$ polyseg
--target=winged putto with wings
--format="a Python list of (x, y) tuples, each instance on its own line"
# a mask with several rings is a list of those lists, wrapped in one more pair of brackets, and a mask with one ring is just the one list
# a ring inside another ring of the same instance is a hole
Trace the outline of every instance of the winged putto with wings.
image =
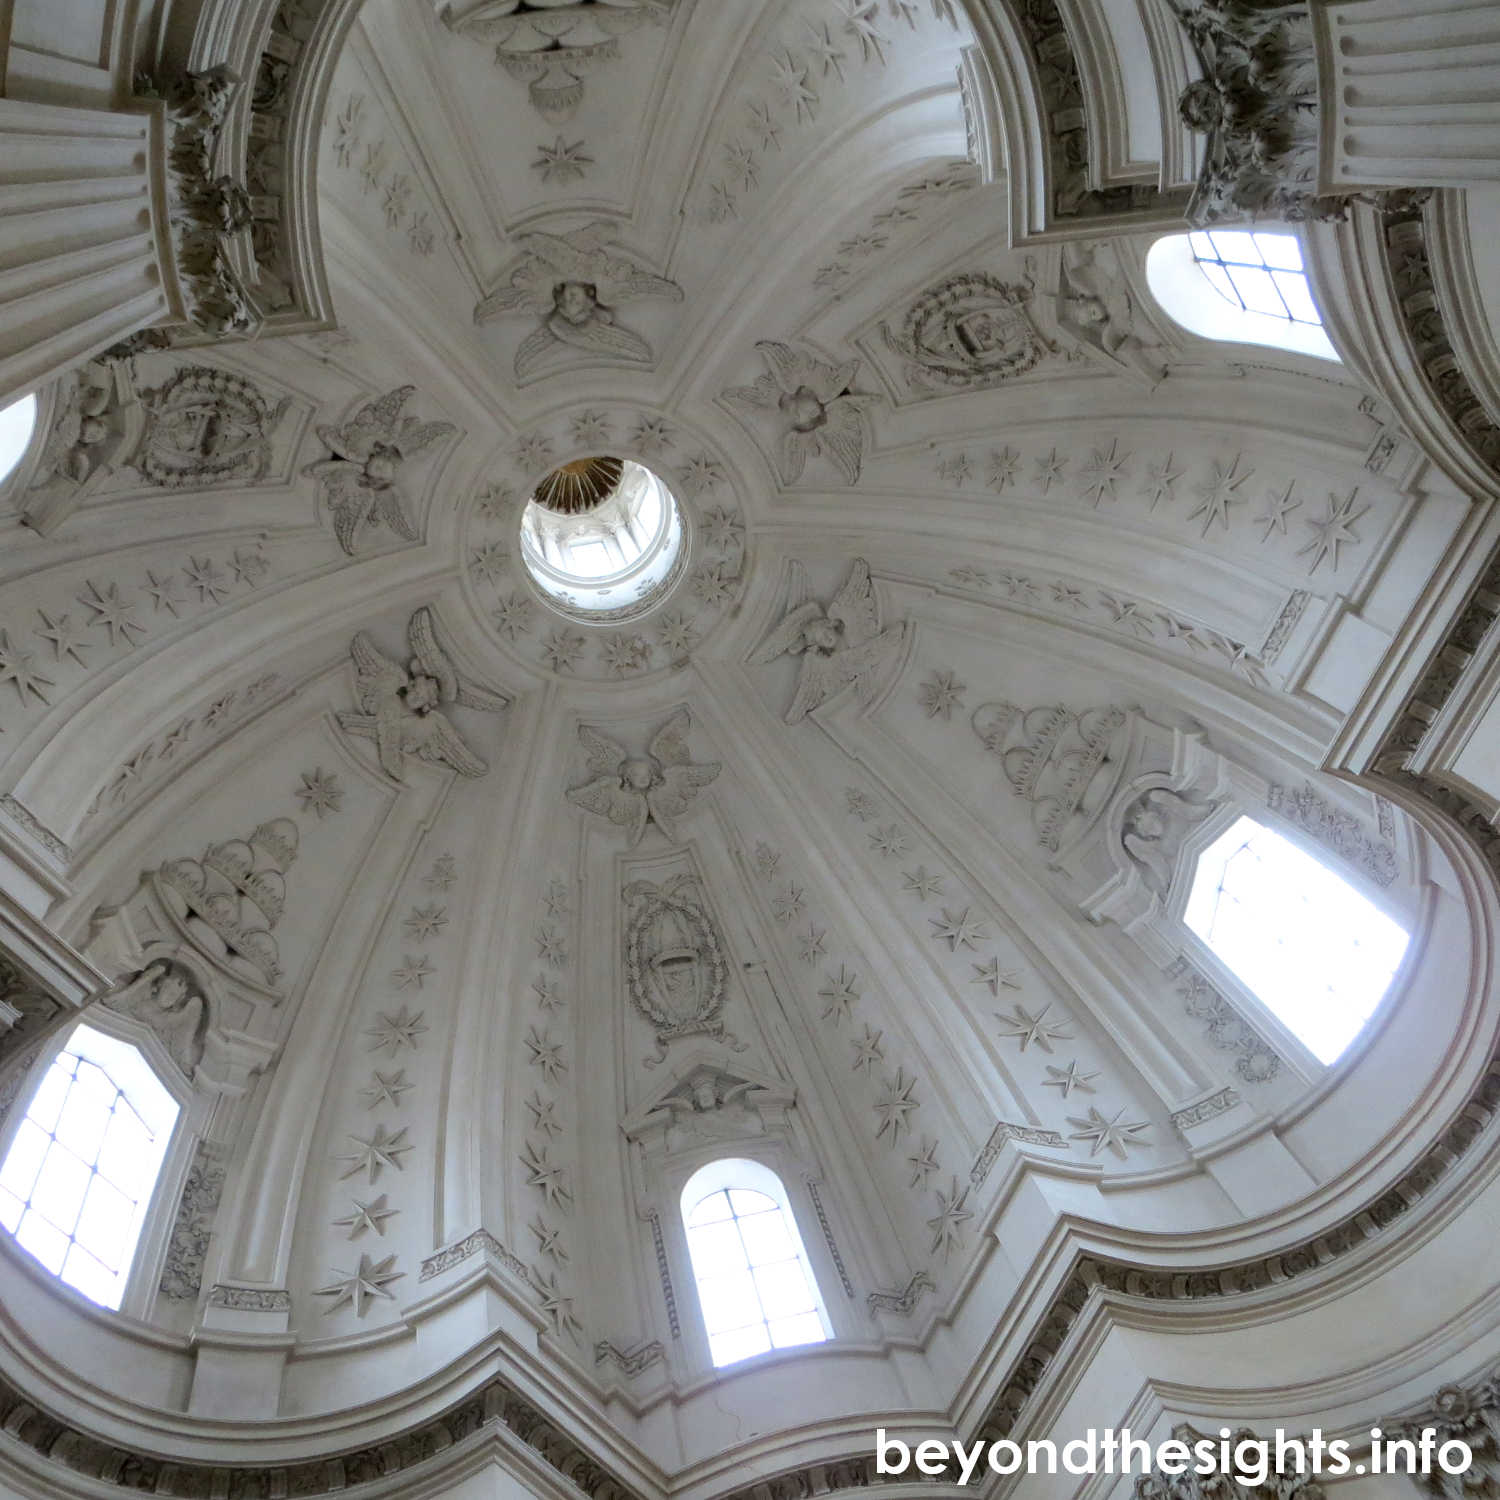
[(456, 430), (452, 423), (441, 421), (423, 423), (401, 413), (416, 387), (407, 384), (361, 407), (352, 418), (339, 425), (320, 425), (316, 430), (333, 455), (305, 466), (304, 473), (318, 480), (322, 496), (332, 509), (335, 534), (344, 552), (353, 556), (360, 530), (365, 524), (384, 525), (408, 542), (419, 538), (408, 519), (396, 481), (404, 464), (417, 453)]
[[(784, 654), (802, 655), (802, 667), (794, 700), (784, 718), (793, 725), (852, 683), (866, 708), (875, 701), (886, 667), (899, 656), (908, 634), (906, 621), (882, 630), (868, 564), (864, 559), (855, 559), (844, 582), (826, 608), (815, 601), (796, 602), (750, 657), (752, 663), (767, 663)], [(806, 598), (806, 580), (801, 565), (795, 563), (789, 601)]]
[(649, 297), (681, 302), (684, 293), (676, 283), (644, 270), (622, 254), (609, 252), (617, 227), (607, 221), (595, 221), (565, 235), (536, 232), (522, 233), (514, 240), (522, 253), (502, 271), (502, 286), (475, 306), (474, 321), (480, 325), (508, 312), (541, 316), (541, 324), (521, 341), (514, 358), (515, 376), (522, 378), (559, 346), (647, 364), (654, 355), (645, 339), (617, 322), (613, 309), (624, 303)]
[(678, 710), (651, 738), (645, 756), (632, 756), (623, 746), (587, 725), (579, 725), (579, 737), (587, 756), (587, 768), (594, 779), (567, 792), (568, 800), (626, 829), (631, 847), (639, 843), (649, 821), (654, 821), (669, 840), (676, 841), (673, 819), (685, 812), (701, 788), (712, 782), (722, 769), (719, 762), (693, 763), (687, 743), (691, 725), (688, 709)]
[(406, 757), (412, 754), (425, 761), (446, 766), (468, 777), (484, 776), (489, 765), (471, 749), (441, 711), (442, 706), (454, 703), (487, 712), (499, 712), (509, 703), (506, 697), (461, 681), (447, 653), (438, 644), (431, 608), (423, 607), (414, 612), (406, 628), (411, 657), (404, 667), (385, 656), (363, 630), (354, 636), (350, 649), (356, 671), (356, 695), (361, 711), (337, 713), (339, 724), (349, 733), (374, 740), (381, 767), (396, 781), (403, 781)]
[(859, 370), (859, 359), (835, 365), (779, 342), (764, 340), (755, 345), (768, 369), (749, 386), (729, 388), (724, 397), (741, 405), (777, 411), (784, 425), (780, 443), (779, 466), (782, 482), (789, 485), (800, 479), (809, 456), (827, 455), (848, 485), (858, 482), (867, 436), (865, 409), (876, 400), (873, 395), (857, 393), (851, 388)]

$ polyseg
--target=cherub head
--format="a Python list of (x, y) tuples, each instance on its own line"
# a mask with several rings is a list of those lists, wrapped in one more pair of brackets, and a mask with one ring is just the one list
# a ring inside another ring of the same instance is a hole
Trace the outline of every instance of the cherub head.
[(837, 622), (825, 617), (809, 621), (803, 628), (803, 637), (806, 648), (827, 655), (837, 651), (843, 643), (843, 627)]
[(791, 421), (794, 429), (800, 432), (808, 432), (826, 424), (828, 419), (825, 405), (807, 385), (802, 384), (795, 391), (784, 393), (778, 397), (778, 405)]
[(692, 1101), (696, 1110), (704, 1112), (712, 1111), (718, 1107), (718, 1100), (713, 1078), (703, 1076), (692, 1085)]
[(388, 488), (394, 480), (400, 466), (401, 456), (397, 448), (389, 444), (376, 442), (362, 468), (361, 478), (368, 487), (384, 489)]
[(599, 312), (596, 287), (591, 283), (567, 281), (555, 285), (553, 293), (556, 311), (568, 323), (578, 326), (591, 322)]
[(620, 768), (621, 786), (628, 790), (643, 793), (661, 781), (659, 769), (655, 761), (648, 757), (630, 757), (622, 762)]
[(414, 657), (407, 664), (409, 681), (401, 691), (404, 702), (409, 709), (420, 715), (428, 714), (438, 707), (441, 700), (439, 681), (425, 672), (419, 660)]
[(188, 996), (188, 985), (180, 975), (168, 971), (158, 982), (154, 997), (158, 1006), (165, 1010), (175, 1010), (181, 1008)]

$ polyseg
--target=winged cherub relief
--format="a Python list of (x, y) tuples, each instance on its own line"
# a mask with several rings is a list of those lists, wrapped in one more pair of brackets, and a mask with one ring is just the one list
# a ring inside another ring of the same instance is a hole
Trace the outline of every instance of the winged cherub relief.
[[(905, 621), (882, 630), (868, 564), (864, 559), (855, 559), (844, 582), (826, 609), (815, 601), (797, 602), (749, 658), (754, 663), (766, 663), (784, 654), (802, 655), (802, 666), (795, 697), (784, 718), (793, 725), (852, 683), (866, 708), (874, 701), (886, 667), (899, 655), (909, 629)], [(792, 598), (806, 593), (805, 575), (799, 564), (794, 564)]]
[(691, 725), (687, 708), (678, 710), (651, 738), (645, 756), (632, 756), (623, 746), (589, 726), (579, 725), (579, 737), (587, 754), (587, 767), (594, 779), (567, 792), (568, 800), (627, 829), (629, 846), (639, 843), (649, 821), (654, 821), (669, 840), (676, 841), (673, 819), (686, 811), (700, 790), (720, 774), (720, 762), (694, 763), (690, 757), (687, 740)]
[(403, 781), (406, 756), (412, 755), (471, 777), (484, 776), (489, 765), (471, 749), (441, 711), (442, 706), (454, 703), (487, 712), (499, 712), (510, 702), (506, 697), (460, 681), (449, 657), (438, 644), (431, 609), (425, 606), (413, 612), (406, 631), (412, 656), (404, 667), (384, 656), (365, 632), (356, 633), (350, 648), (356, 671), (356, 695), (361, 711), (337, 713), (339, 724), (350, 734), (374, 740), (382, 769), (397, 782)]
[(779, 467), (782, 483), (791, 485), (801, 478), (808, 457), (826, 454), (848, 485), (858, 482), (867, 435), (864, 411), (876, 397), (851, 390), (861, 362), (855, 359), (836, 366), (775, 341), (759, 341), (756, 346), (768, 369), (751, 386), (730, 388), (724, 396), (737, 404), (778, 411), (785, 426), (780, 440)]
[(346, 554), (354, 555), (361, 528), (383, 524), (404, 540), (415, 541), (419, 536), (407, 518), (397, 481), (404, 465), (416, 454), (457, 429), (446, 421), (424, 423), (401, 413), (416, 388), (406, 384), (363, 406), (344, 424), (317, 426), (318, 435), (333, 455), (305, 466), (303, 473), (317, 479), (322, 497), (332, 510), (335, 535)]
[(561, 346), (648, 364), (655, 356), (644, 338), (617, 322), (614, 309), (624, 303), (649, 297), (681, 302), (683, 291), (674, 282), (646, 271), (624, 256), (606, 250), (615, 240), (616, 226), (601, 219), (563, 236), (532, 231), (515, 237), (521, 254), (502, 271), (502, 285), (474, 308), (475, 324), (484, 324), (505, 313), (540, 315), (541, 323), (519, 344), (513, 361), (516, 378), (523, 378)]

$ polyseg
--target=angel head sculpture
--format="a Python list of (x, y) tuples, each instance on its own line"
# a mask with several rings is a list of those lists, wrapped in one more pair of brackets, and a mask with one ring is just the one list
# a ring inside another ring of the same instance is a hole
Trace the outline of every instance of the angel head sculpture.
[(1147, 887), (1164, 899), (1170, 887), (1177, 855), (1190, 830), (1216, 810), (1216, 803), (1190, 794), (1160, 787), (1146, 790), (1130, 804), (1123, 816), (1121, 840), (1126, 853), (1139, 870)]
[(302, 471), (319, 482), (321, 494), (332, 510), (335, 534), (344, 552), (353, 556), (362, 526), (383, 524), (404, 540), (415, 541), (419, 536), (408, 521), (396, 482), (404, 465), (417, 453), (456, 430), (452, 422), (422, 422), (401, 412), (416, 389), (408, 384), (362, 406), (352, 418), (339, 425), (320, 425), (316, 430), (333, 455), (308, 465)]
[(861, 362), (856, 359), (836, 366), (775, 341), (759, 341), (756, 346), (768, 369), (751, 386), (730, 388), (725, 397), (742, 405), (778, 411), (784, 424), (780, 443), (779, 468), (783, 484), (793, 484), (801, 477), (808, 458), (826, 454), (848, 485), (859, 479), (866, 437), (865, 410), (876, 398), (851, 390)]
[(624, 746), (586, 725), (579, 726), (579, 737), (587, 755), (587, 767), (594, 779), (567, 792), (568, 800), (626, 829), (630, 846), (639, 843), (649, 821), (654, 821), (669, 840), (675, 841), (674, 819), (686, 811), (700, 790), (715, 779), (722, 768), (719, 762), (693, 763), (686, 743), (691, 726), (689, 711), (683, 707), (654, 734), (644, 755), (632, 755)]
[(523, 339), (514, 356), (515, 375), (522, 379), (559, 347), (649, 364), (654, 355), (645, 338), (618, 323), (614, 309), (633, 300), (652, 297), (679, 302), (684, 294), (674, 282), (646, 271), (621, 254), (609, 252), (617, 227), (607, 221), (596, 221), (565, 235), (534, 232), (516, 236), (521, 254), (502, 271), (503, 284), (476, 306), (473, 319), (480, 325), (508, 312), (540, 316), (541, 324)]
[[(753, 663), (765, 663), (785, 654), (802, 656), (802, 667), (794, 699), (785, 717), (787, 723), (796, 723), (852, 683), (865, 707), (873, 703), (884, 678), (886, 666), (899, 655), (907, 634), (906, 622), (882, 630), (868, 565), (864, 559), (855, 559), (843, 584), (826, 608), (815, 601), (796, 602), (750, 657)], [(805, 594), (805, 575), (795, 563), (791, 596)]]
[(354, 636), (350, 649), (356, 671), (356, 691), (360, 712), (338, 712), (338, 722), (349, 733), (374, 740), (381, 767), (396, 781), (403, 781), (406, 756), (413, 754), (426, 762), (444, 765), (468, 777), (483, 776), (489, 765), (470, 748), (441, 710), (454, 703), (487, 712), (500, 712), (510, 701), (503, 696), (461, 681), (447, 653), (439, 646), (432, 611), (424, 606), (413, 613), (406, 630), (411, 655), (405, 667), (383, 655), (363, 630)]

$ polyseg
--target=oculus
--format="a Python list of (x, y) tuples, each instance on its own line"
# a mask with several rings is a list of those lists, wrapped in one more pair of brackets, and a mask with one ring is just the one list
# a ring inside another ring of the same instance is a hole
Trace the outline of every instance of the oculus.
[(653, 607), (677, 579), (686, 556), (684, 520), (679, 505), (663, 479), (635, 461), (600, 455), (575, 459), (552, 470), (538, 483), (522, 512), (521, 556), (529, 576), (548, 602), (565, 613), (597, 622), (633, 618)]

